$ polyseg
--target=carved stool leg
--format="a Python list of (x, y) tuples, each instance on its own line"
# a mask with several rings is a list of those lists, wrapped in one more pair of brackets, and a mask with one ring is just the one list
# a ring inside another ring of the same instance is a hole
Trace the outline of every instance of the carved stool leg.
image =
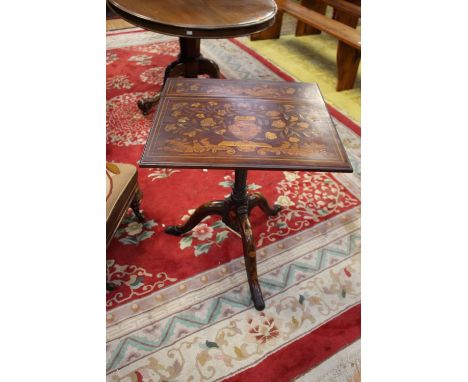
[(137, 190), (133, 199), (130, 205), (135, 215), (140, 222), (144, 222), (144, 217), (141, 213), (140, 210), (140, 206), (142, 195), (142, 193), (138, 187)]
[(225, 210), (225, 201), (211, 201), (204, 204), (195, 210), (195, 211), (184, 225), (170, 226), (166, 227), (165, 232), (172, 235), (179, 236), (190, 231), (203, 220), (207, 216), (216, 214), (217, 215), (224, 216)]
[(281, 210), (281, 206), (277, 205), (275, 205), (271, 207), (265, 197), (260, 193), (256, 192), (249, 195), (248, 205), (249, 209), (249, 213), (254, 207), (259, 206), (262, 211), (268, 216), (275, 216)]

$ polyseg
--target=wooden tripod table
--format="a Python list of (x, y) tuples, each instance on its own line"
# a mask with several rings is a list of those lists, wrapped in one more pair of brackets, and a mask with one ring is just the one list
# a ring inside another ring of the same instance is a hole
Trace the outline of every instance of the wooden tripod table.
[[(151, 31), (179, 37), (180, 51), (179, 57), (166, 68), (163, 85), (168, 77), (178, 77), (195, 78), (199, 75), (206, 74), (213, 78), (220, 78), (219, 66), (213, 61), (203, 57), (200, 52), (200, 38), (230, 38), (248, 35), (264, 30), (273, 24), (277, 8), (275, 0), (172, 0), (168, 1), (148, 0), (107, 0), (108, 6), (119, 16), (131, 23)], [(160, 95), (139, 101), (138, 106), (144, 114), (148, 114), (153, 105), (158, 102)]]
[(353, 172), (352, 168), (317, 85), (313, 84), (261, 81), (240, 81), (178, 78), (168, 80), (163, 90), (154, 121), (140, 161), (140, 167), (235, 169), (235, 181), (231, 195), (224, 200), (211, 201), (200, 206), (184, 224), (165, 228), (168, 234), (182, 235), (188, 232), (209, 215), (219, 215), (227, 226), (239, 233), (242, 239), (244, 256), (249, 285), (255, 309), (262, 310), (265, 306), (257, 276), (256, 249), (248, 216), (251, 209), (258, 206), (269, 216), (278, 214), (280, 206), (271, 207), (260, 193), (247, 194), (247, 173), (248, 169), (279, 170), (300, 170), (330, 172)]

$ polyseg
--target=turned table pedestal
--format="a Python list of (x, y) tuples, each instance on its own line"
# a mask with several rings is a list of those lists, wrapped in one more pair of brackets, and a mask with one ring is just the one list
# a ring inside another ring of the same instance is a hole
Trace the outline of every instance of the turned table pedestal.
[[(200, 51), (200, 38), (230, 38), (248, 35), (264, 30), (273, 24), (277, 8), (275, 0), (182, 0), (159, 1), (151, 0), (107, 0), (108, 6), (119, 16), (131, 23), (151, 31), (179, 37), (180, 53), (178, 59), (166, 67), (163, 85), (169, 77), (178, 77), (195, 78), (199, 75), (207, 75), (213, 78), (220, 78), (219, 66), (213, 61), (203, 57)], [(159, 94), (154, 97), (138, 101), (138, 106), (144, 115), (148, 114), (153, 105), (159, 101)]]
[(247, 170), (286, 170), (340, 172), (353, 172), (351, 165), (316, 84), (257, 81), (233, 81), (225, 80), (169, 78), (166, 83), (140, 163), (140, 167), (150, 167), (231, 169), (235, 171), (235, 181), (231, 195), (226, 199), (207, 202), (200, 206), (184, 224), (166, 227), (166, 232), (173, 235), (182, 235), (188, 232), (209, 215), (220, 215), (224, 223), (241, 236), (248, 281), (255, 309), (262, 310), (265, 306), (257, 276), (256, 250), (249, 218), (250, 210), (258, 205), (269, 217), (280, 212), (280, 206), (270, 206), (265, 198), (259, 192), (248, 194), (247, 189)]

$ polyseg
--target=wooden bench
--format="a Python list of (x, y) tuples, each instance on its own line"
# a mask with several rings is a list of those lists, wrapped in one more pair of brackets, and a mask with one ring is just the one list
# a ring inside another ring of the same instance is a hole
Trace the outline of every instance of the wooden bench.
[[(353, 88), (357, 74), (360, 61), (361, 51), (361, 41), (360, 32), (355, 29), (358, 23), (361, 11), (360, 0), (302, 0), (300, 4), (293, 0), (276, 0), (278, 7), (278, 11), (274, 25), (268, 29), (264, 31), (251, 36), (251, 40), (260, 40), (280, 37), (283, 14), (285, 12), (298, 19), (298, 23), (296, 29), (296, 35), (318, 34), (322, 31), (338, 39), (337, 58), (337, 76), (338, 78), (336, 90), (340, 91)], [(333, 7), (334, 12), (332, 18), (325, 16), (327, 6)]]

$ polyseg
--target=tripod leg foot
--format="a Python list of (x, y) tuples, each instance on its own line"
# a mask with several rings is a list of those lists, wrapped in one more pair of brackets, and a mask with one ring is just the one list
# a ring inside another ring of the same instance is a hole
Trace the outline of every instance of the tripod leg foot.
[(273, 205), (273, 207), (271, 207), (265, 197), (260, 193), (256, 192), (249, 195), (248, 205), (249, 207), (249, 213), (254, 207), (258, 206), (267, 216), (274, 216), (278, 214), (282, 207), (278, 205)]
[(160, 94), (157, 94), (156, 96), (148, 98), (138, 100), (137, 104), (138, 108), (142, 111), (143, 115), (148, 115), (152, 107), (158, 102), (160, 98)]

